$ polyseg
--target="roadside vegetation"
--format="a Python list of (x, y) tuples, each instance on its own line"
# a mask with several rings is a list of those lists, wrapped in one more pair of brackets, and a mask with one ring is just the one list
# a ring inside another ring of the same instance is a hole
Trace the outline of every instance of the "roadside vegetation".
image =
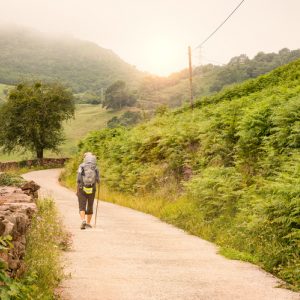
[[(39, 299), (44, 300), (57, 299), (58, 295), (55, 290), (61, 281), (65, 278), (62, 261), (60, 256), (62, 250), (68, 250), (70, 241), (68, 235), (60, 222), (59, 216), (52, 199), (39, 199), (37, 202), (38, 211), (34, 217), (27, 237), (25, 261), (26, 266), (26, 270), (21, 278), (10, 278), (5, 271), (6, 267), (4, 263), (0, 260), (0, 279), (3, 283), (0, 287), (0, 298), (4, 300), (10, 300), (19, 299), (26, 300)], [(12, 246), (10, 237), (0, 237), (0, 244), (6, 247), (0, 247), (0, 251), (6, 251)]]
[(15, 173), (0, 173), (0, 186), (12, 186), (21, 187), (25, 182), (25, 181), (22, 177)]
[(64, 266), (61, 257), (62, 250), (67, 251), (70, 246), (70, 241), (69, 236), (62, 224), (54, 202), (52, 199), (39, 199), (37, 203), (38, 207), (38, 212), (34, 217), (28, 237), (25, 261), (27, 268), (27, 276), (35, 277), (34, 283), (37, 287), (36, 293), (31, 295), (33, 299), (54, 299), (55, 291), (59, 284), (65, 277), (63, 270)]
[[(16, 300), (14, 299), (26, 300), (38, 299), (45, 300), (58, 299), (59, 295), (56, 290), (60, 283), (65, 277), (63, 269), (64, 266), (61, 257), (62, 250), (68, 250), (70, 247), (70, 239), (68, 234), (61, 222), (59, 214), (52, 199), (38, 199), (36, 203), (37, 205), (37, 212), (34, 216), (26, 237), (25, 266), (25, 272), (18, 278), (10, 278), (7, 272), (5, 263), (0, 258), (0, 300)], [(15, 186), (19, 187), (26, 181), (20, 176), (13, 173), (2, 173), (0, 176), (0, 186)], [(0, 252), (7, 251), (13, 247), (12, 236), (0, 236)]]
[(286, 281), (290, 288), (300, 291), (300, 80), (300, 59), (269, 73), (223, 90), (219, 93), (199, 100), (192, 111), (188, 106), (174, 111), (163, 110), (152, 120), (130, 129), (121, 127), (92, 132), (79, 144), (79, 151), (75, 158), (69, 162), (62, 178), (67, 185), (75, 186), (75, 174), (83, 152), (91, 151), (99, 157), (102, 180), (101, 197), (106, 200), (114, 202), (150, 213), (191, 233), (221, 245), (221, 253), (232, 258), (242, 259), (255, 263)]

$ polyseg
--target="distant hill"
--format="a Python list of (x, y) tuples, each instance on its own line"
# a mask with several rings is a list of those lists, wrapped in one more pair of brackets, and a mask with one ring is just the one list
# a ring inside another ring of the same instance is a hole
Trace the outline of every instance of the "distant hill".
[(55, 37), (40, 33), (26, 28), (16, 27), (2, 27), (0, 30), (0, 83), (9, 84), (14, 84), (20, 80), (25, 79), (39, 78), (47, 80), (59, 80), (71, 86), (76, 93), (87, 91), (87, 90), (96, 92), (108, 86), (117, 80), (124, 80), (130, 85), (136, 85), (144, 74), (125, 62), (112, 51), (107, 49), (102, 48), (93, 43), (67, 37)]
[[(268, 53), (260, 52), (251, 60), (244, 54), (232, 58), (229, 63), (221, 66), (210, 64), (196, 67), (193, 71), (193, 90), (195, 98), (205, 96), (219, 91), (224, 87), (233, 84), (241, 82), (248, 79), (255, 78), (272, 70), (278, 67), (300, 58), (300, 49), (296, 50), (290, 50), (285, 48), (276, 53)], [(186, 69), (176, 73), (172, 74), (168, 77), (148, 76), (143, 79), (139, 90), (141, 105), (145, 107), (154, 107), (162, 104), (166, 104), (172, 107), (179, 106), (185, 101), (189, 99), (189, 71)]]
[[(173, 107), (179, 106), (189, 99), (189, 81), (187, 68), (167, 77), (161, 77), (141, 72), (118, 57), (113, 51), (102, 48), (92, 42), (84, 41), (68, 37), (56, 37), (25, 28), (19, 27), (0, 27), (0, 84), (6, 84), (13, 85), (17, 82), (24, 79), (31, 79), (58, 80), (72, 87), (77, 96), (78, 103), (99, 103), (101, 96), (106, 88), (117, 80), (124, 80), (131, 90), (133, 89), (138, 98), (138, 106), (144, 109), (153, 109), (163, 104)], [(290, 50), (285, 48), (276, 53), (266, 53), (260, 52), (251, 60), (244, 54), (232, 58), (228, 64), (222, 66), (210, 64), (196, 67), (193, 71), (193, 89), (195, 98), (202, 97), (220, 91), (223, 87), (262, 75), (280, 66), (300, 58), (300, 50)], [(0, 86), (0, 104), (3, 99)]]

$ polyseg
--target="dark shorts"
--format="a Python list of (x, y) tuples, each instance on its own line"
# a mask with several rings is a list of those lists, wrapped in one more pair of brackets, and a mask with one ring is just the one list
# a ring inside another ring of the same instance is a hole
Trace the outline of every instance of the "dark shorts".
[(86, 214), (93, 214), (93, 205), (95, 196), (96, 188), (93, 188), (93, 193), (91, 194), (87, 194), (81, 189), (79, 189), (78, 199), (79, 205), (79, 211), (85, 211)]

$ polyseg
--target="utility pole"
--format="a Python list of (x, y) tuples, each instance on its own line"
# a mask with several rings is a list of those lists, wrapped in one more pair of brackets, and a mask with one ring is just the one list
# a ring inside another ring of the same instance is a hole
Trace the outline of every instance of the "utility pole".
[(101, 105), (103, 105), (104, 99), (104, 89), (102, 86), (101, 91)]
[(190, 97), (191, 109), (193, 109), (193, 94), (192, 77), (192, 61), (191, 52), (191, 48), (189, 45), (188, 49), (189, 65), (189, 74), (190, 90)]

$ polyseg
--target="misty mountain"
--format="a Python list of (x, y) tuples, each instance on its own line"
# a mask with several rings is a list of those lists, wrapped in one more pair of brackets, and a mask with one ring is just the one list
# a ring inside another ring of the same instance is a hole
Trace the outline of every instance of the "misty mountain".
[(88, 90), (93, 91), (98, 91), (102, 88), (105, 88), (117, 80), (124, 80), (130, 85), (134, 85), (145, 75), (134, 67), (125, 62), (112, 51), (100, 47), (94, 43), (66, 37), (57, 37), (40, 33), (36, 31), (20, 27), (0, 27), (0, 83), (13, 84), (21, 80), (31, 79), (58, 80), (72, 87), (76, 93)]

